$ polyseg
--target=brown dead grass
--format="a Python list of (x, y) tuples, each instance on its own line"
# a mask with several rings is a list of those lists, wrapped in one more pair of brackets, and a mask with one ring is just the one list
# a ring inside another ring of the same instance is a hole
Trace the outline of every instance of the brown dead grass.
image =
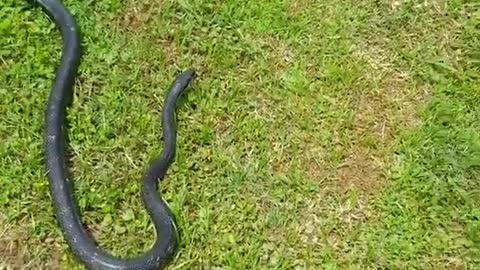
[[(342, 144), (338, 133), (333, 138), (332, 145), (339, 145), (338, 152), (344, 153), (344, 157), (338, 166), (330, 163), (328, 155), (323, 148), (319, 146), (315, 140), (304, 134), (298, 140), (298, 144), (294, 146), (301, 149), (301, 158), (294, 160), (288, 157), (299, 155), (291, 152), (291, 146), (286, 146), (280, 143), (272, 143), (273, 152), (277, 153), (270, 164), (272, 170), (279, 174), (284, 175), (293, 167), (300, 166), (308, 178), (320, 181), (333, 177), (336, 187), (340, 193), (352, 188), (356, 188), (366, 194), (374, 194), (380, 190), (388, 177), (388, 165), (391, 161), (392, 155), (391, 147), (395, 144), (400, 132), (418, 126), (419, 121), (416, 115), (416, 107), (429, 93), (428, 87), (422, 87), (416, 94), (408, 83), (410, 78), (408, 73), (397, 68), (394, 61), (395, 55), (383, 46), (381, 42), (377, 43), (363, 43), (357, 48), (353, 48), (353, 56), (366, 61), (369, 65), (358, 82), (363, 88), (357, 89), (353, 95), (344, 97), (349, 100), (346, 105), (338, 105), (348, 107), (354, 116), (353, 123), (349, 131), (354, 141), (348, 145)], [(291, 64), (295, 61), (296, 55), (295, 51), (282, 41), (275, 38), (266, 38), (260, 43), (265, 51), (276, 77), (280, 79)], [(312, 1), (292, 1), (290, 9), (301, 11), (309, 5)], [(305, 117), (316, 117), (307, 109), (303, 111), (296, 111), (291, 113)], [(295, 104), (305, 104), (301, 107), (309, 108), (312, 104), (301, 97), (297, 97)], [(297, 133), (294, 126), (286, 128), (294, 133), (302, 134), (301, 130)], [(305, 73), (314, 76), (310, 70), (305, 70)], [(316, 67), (313, 72), (318, 72), (318, 65), (312, 65)], [(337, 166), (331, 170), (330, 166)], [(311, 99), (316, 97), (305, 97)]]
[(18, 244), (13, 240), (8, 241), (8, 240), (1, 238), (0, 239), (0, 255), (2, 262), (0, 262), (0, 269), (21, 269), (21, 268), (24, 264), (24, 259), (18, 255), (19, 253), (18, 248)]
[[(416, 106), (419, 94), (411, 94), (407, 83), (408, 75), (397, 71), (389, 71), (379, 82), (374, 84), (372, 89), (365, 89), (357, 92), (353, 97), (351, 105), (354, 115), (352, 133), (355, 139), (338, 169), (336, 178), (341, 189), (355, 187), (367, 194), (372, 194), (382, 187), (385, 179), (388, 175), (388, 166), (392, 157), (391, 147), (395, 144), (396, 139), (401, 131), (413, 128), (418, 125), (419, 121), (416, 116)], [(371, 66), (378, 69), (380, 65)], [(384, 64), (383, 69), (389, 66)]]
[[(56, 242), (57, 240), (52, 238), (40, 239), (36, 239), (34, 240), (26, 238), (29, 222), (20, 222), (20, 224), (10, 224), (0, 235), (0, 269), (15, 270), (25, 270), (48, 269), (54, 270), (59, 269), (62, 261), (62, 257), (60, 253), (62, 248), (60, 244)], [(48, 253), (39, 254), (34, 251), (39, 249), (37, 248), (42, 246), (42, 250), (48, 250)]]
[(410, 76), (406, 71), (400, 69), (395, 65), (395, 61), (398, 56), (385, 47), (382, 42), (376, 42), (372, 40), (353, 48), (353, 55), (367, 62), (368, 67), (360, 80), (367, 83), (362, 88), (358, 89), (351, 98), (349, 106), (354, 116), (351, 131), (353, 142), (346, 150), (346, 154), (339, 166), (335, 176), (340, 190), (346, 190), (352, 188), (356, 188), (367, 194), (373, 194), (379, 192), (389, 176), (388, 167), (393, 157), (392, 148), (396, 143), (401, 132), (417, 127), (421, 123), (416, 114), (418, 105), (423, 103), (430, 94), (431, 90), (428, 85), (419, 87), (409, 84)]
[(164, 41), (160, 43), (160, 46), (164, 53), (165, 53), (166, 59), (167, 64), (172, 65), (174, 65), (177, 61), (178, 54), (177, 52), (177, 48), (176, 44), (172, 41)]
[[(128, 35), (132, 35), (132, 39), (139, 39), (138, 35), (143, 35), (146, 33), (150, 33), (149, 29), (152, 29), (152, 19), (159, 11), (161, 9), (162, 1), (155, 1), (155, 6), (153, 6), (153, 2), (141, 2), (129, 0), (125, 5), (126, 6), (125, 10), (117, 23), (122, 30)], [(166, 61), (169, 65), (173, 65), (177, 60), (177, 45), (171, 40), (166, 39), (164, 40), (159, 40), (148, 36), (144, 42), (151, 45), (155, 50), (158, 49), (165, 53)]]
[(355, 146), (350, 151), (349, 155), (344, 160), (337, 170), (336, 177), (338, 179), (340, 187), (344, 189), (354, 186), (365, 192), (370, 193), (374, 192), (377, 189), (380, 182), (381, 175), (381, 171), (383, 168), (383, 162), (376, 159), (374, 155), (370, 153), (367, 148)]
[[(152, 2), (146, 1), (134, 1), (130, 0), (125, 4), (126, 10), (120, 20), (119, 25), (124, 29), (130, 32), (135, 33), (140, 33), (147, 30), (147, 25), (149, 21), (152, 17), (153, 13), (155, 10), (152, 6)], [(158, 5), (162, 5), (160, 0), (155, 2), (160, 2)]]
[(258, 42), (262, 45), (264, 51), (265, 51), (270, 63), (273, 70), (279, 72), (284, 71), (288, 66), (288, 65), (293, 63), (295, 59), (295, 55), (293, 51), (286, 43), (279, 39), (275, 37), (268, 36), (262, 39), (253, 39)]

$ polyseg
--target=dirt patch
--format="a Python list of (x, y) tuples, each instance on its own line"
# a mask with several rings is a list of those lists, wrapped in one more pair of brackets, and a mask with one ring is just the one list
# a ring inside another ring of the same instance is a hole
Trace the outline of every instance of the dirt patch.
[[(152, 18), (153, 12), (156, 10), (150, 5), (152, 4), (148, 1), (141, 2), (137, 1), (129, 1), (126, 5), (126, 10), (120, 20), (120, 26), (130, 32), (136, 33), (137, 32), (142, 32), (146, 30), (148, 21)], [(158, 5), (162, 5), (159, 2)]]
[(363, 88), (352, 96), (351, 105), (353, 113), (353, 122), (351, 131), (353, 143), (346, 151), (345, 157), (340, 164), (335, 177), (339, 186), (344, 189), (355, 187), (368, 194), (376, 192), (381, 187), (388, 172), (388, 166), (393, 155), (392, 148), (395, 144), (401, 131), (413, 128), (418, 125), (420, 121), (416, 116), (415, 104), (419, 102), (419, 97), (425, 94), (423, 90), (417, 93), (409, 93), (408, 74), (392, 70), (388, 70), (389, 66), (372, 63), (372, 67), (388, 73), (379, 80), (368, 78), (372, 83), (368, 90)]
[(379, 180), (381, 176), (381, 172), (383, 168), (383, 163), (370, 153), (369, 153), (368, 149), (361, 147), (353, 147), (350, 151), (349, 155), (345, 158), (343, 162), (339, 167), (336, 174), (340, 186), (347, 189), (354, 186), (365, 192), (370, 193), (374, 192), (378, 187)]
[(18, 249), (18, 245), (15, 241), (11, 240), (11, 241), (1, 238), (0, 241), (0, 257), (2, 258), (2, 262), (0, 262), (0, 269), (21, 269), (24, 264), (24, 259), (20, 256), (19, 255)]
[(177, 62), (178, 50), (176, 43), (171, 37), (162, 37), (161, 39), (156, 35), (151, 35), (151, 29), (156, 27), (155, 24), (155, 18), (161, 13), (163, 1), (150, 1), (141, 2), (129, 0), (125, 5), (126, 6), (125, 10), (118, 20), (118, 25), (128, 36), (132, 36), (131, 39), (141, 40), (141, 41), (148, 46), (144, 50), (151, 50), (153, 54), (160, 52), (164, 53), (166, 62), (171, 65)]
[[(357, 188), (368, 194), (375, 193), (380, 189), (388, 176), (388, 172), (393, 156), (392, 147), (398, 143), (399, 135), (404, 131), (420, 126), (420, 120), (417, 116), (417, 105), (423, 103), (430, 94), (431, 90), (428, 85), (420, 86), (413, 84), (409, 73), (399, 68), (395, 63), (399, 56), (386, 47), (384, 41), (372, 40), (352, 48), (353, 55), (365, 61), (368, 65), (368, 71), (364, 73), (360, 79), (360, 85), (350, 98), (349, 105), (353, 114), (353, 119), (350, 131), (352, 142), (346, 151), (345, 157), (339, 165), (335, 178), (341, 189)], [(398, 4), (392, 2), (394, 6)]]
[[(60, 244), (54, 242), (57, 240), (52, 238), (40, 239), (27, 239), (23, 236), (28, 234), (20, 232), (26, 228), (16, 225), (14, 227), (16, 231), (5, 231), (0, 238), (0, 269), (14, 270), (45, 269), (58, 269), (62, 258), (60, 254), (61, 248)], [(47, 251), (47, 253), (37, 252), (38, 250)]]

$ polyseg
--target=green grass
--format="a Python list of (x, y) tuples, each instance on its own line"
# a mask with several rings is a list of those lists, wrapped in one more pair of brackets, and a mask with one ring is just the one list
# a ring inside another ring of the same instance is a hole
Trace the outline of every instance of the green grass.
[[(76, 194), (85, 221), (102, 246), (118, 256), (134, 256), (149, 248), (155, 233), (139, 199), (140, 178), (147, 165), (162, 150), (160, 116), (165, 91), (178, 71), (193, 67), (200, 73), (178, 110), (178, 153), (161, 191), (176, 217), (181, 237), (179, 252), (169, 269), (480, 269), (480, 7), (475, 1), (446, 0), (428, 1), (313, 0), (225, 1), (123, 0), (65, 1), (81, 27), (85, 52), (79, 73), (74, 102), (69, 112)], [(82, 269), (69, 252), (54, 219), (43, 162), (42, 141), (44, 107), (61, 51), (61, 38), (53, 25), (39, 10), (33, 9), (24, 1), (5, 0), (0, 3), (0, 139), (0, 208), (0, 269)]]

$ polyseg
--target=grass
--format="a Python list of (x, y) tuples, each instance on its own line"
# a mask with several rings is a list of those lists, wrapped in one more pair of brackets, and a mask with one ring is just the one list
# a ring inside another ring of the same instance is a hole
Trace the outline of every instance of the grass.
[[(76, 193), (85, 222), (94, 233), (101, 246), (120, 256), (134, 256), (149, 248), (155, 233), (139, 199), (140, 177), (151, 159), (161, 151), (161, 127), (159, 118), (165, 92), (177, 72), (193, 66), (200, 74), (178, 110), (179, 136), (177, 158), (161, 190), (176, 217), (181, 237), (180, 251), (169, 269), (480, 269), (480, 75), (480, 6), (474, 1), (444, 0), (431, 1), (307, 0), (237, 1), (110, 0), (94, 1), (65, 1), (81, 26), (85, 52), (79, 73), (73, 106), (69, 111), (71, 144)], [(61, 51), (60, 35), (40, 11), (32, 8), (24, 1), (5, 0), (0, 3), (0, 137), (0, 185), (0, 243), (1, 269), (82, 269), (69, 252), (54, 219), (43, 163), (42, 143), (43, 111)]]

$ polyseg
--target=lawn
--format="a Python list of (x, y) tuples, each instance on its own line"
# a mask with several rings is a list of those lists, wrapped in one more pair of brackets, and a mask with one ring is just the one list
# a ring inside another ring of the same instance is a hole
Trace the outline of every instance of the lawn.
[[(178, 153), (161, 191), (176, 218), (181, 240), (178, 253), (168, 270), (193, 269), (218, 270), (237, 269), (480, 269), (480, 68), (480, 3), (474, 0), (271, 0), (267, 1), (231, 0), (116, 0), (64, 1), (81, 26), (84, 51), (73, 102), (68, 114), (76, 197), (86, 223), (102, 247), (119, 256), (136, 256), (150, 247), (155, 233), (139, 197), (140, 179), (145, 169), (162, 148), (160, 114), (166, 90), (177, 73), (193, 66), (199, 74), (178, 110)], [(43, 161), (44, 109), (61, 52), (60, 34), (40, 10), (32, 8), (26, 1), (2, 0), (0, 4), (0, 117), (0, 269), (83, 269), (70, 254), (54, 218)]]

